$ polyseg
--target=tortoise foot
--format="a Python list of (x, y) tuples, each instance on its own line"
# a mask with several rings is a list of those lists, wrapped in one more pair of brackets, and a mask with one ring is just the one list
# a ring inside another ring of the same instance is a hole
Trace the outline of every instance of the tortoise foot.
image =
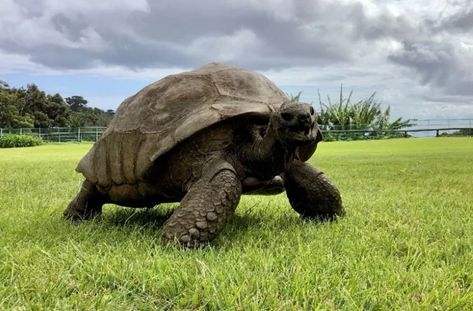
[(286, 171), (285, 180), (286, 193), (293, 209), (300, 214), (302, 219), (307, 220), (320, 220), (318, 221), (332, 220), (345, 215), (345, 211), (339, 191), (329, 180), (325, 175), (308, 164), (300, 161), (294, 161), (290, 168)]
[(89, 220), (94, 218), (101, 214), (101, 207), (100, 209), (94, 208), (90, 208), (90, 206), (82, 204), (82, 205), (77, 202), (79, 200), (75, 199), (70, 202), (68, 206), (64, 212), (63, 211), (64, 218), (70, 220), (74, 222), (79, 222), (85, 220)]
[(92, 219), (96, 217), (102, 213), (102, 209), (103, 201), (101, 197), (93, 184), (86, 180), (83, 184), (80, 191), (74, 199), (70, 202), (68, 206), (63, 213), (65, 218), (74, 222), (78, 222), (84, 220), (88, 220)]

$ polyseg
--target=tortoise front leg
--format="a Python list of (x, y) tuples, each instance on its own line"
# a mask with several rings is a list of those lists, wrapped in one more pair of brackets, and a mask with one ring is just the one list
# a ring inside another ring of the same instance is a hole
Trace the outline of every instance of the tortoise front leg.
[(162, 230), (162, 238), (165, 242), (178, 244), (189, 247), (193, 247), (210, 242), (222, 231), (225, 225), (232, 216), (241, 196), (242, 188), (241, 183), (237, 176), (233, 167), (227, 162), (221, 162), (220, 164), (209, 165), (208, 171), (204, 173), (203, 177), (194, 184), (191, 187), (181, 202), (180, 206), (165, 223)]
[(302, 218), (309, 219), (332, 220), (339, 216), (343, 216), (345, 213), (340, 194), (336, 187), (329, 181), (325, 175), (308, 164), (298, 160), (295, 160), (286, 171), (284, 177), (285, 181), (284, 183), (289, 201), (294, 210), (300, 214)]
[(86, 179), (83, 183), (81, 189), (74, 199), (70, 202), (63, 214), (65, 218), (74, 221), (78, 221), (91, 219), (101, 214), (102, 210), (102, 206), (104, 203), (103, 195), (99, 193), (95, 185)]

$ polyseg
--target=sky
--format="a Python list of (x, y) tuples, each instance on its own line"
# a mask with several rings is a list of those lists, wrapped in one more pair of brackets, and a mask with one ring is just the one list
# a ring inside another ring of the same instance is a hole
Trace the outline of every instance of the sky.
[(106, 0), (96, 1), (74, 0), (0, 0), (0, 78), (16, 88), (34, 83), (49, 93), (59, 93), (64, 96), (81, 95), (89, 101), (89, 106), (115, 110), (121, 102), (147, 85), (168, 75), (196, 68), (210, 62), (222, 62), (261, 72), (288, 94), (302, 93), (302, 100), (312, 103), (319, 110), (318, 91), (324, 101), (328, 95), (335, 101), (342, 85), (346, 95), (352, 89), (355, 102), (376, 92), (376, 98), (385, 107), (390, 106), (393, 117), (424, 119), (473, 118), (473, 0), (467, 0), (299, 0), (201, 0), (197, 1), (187, 0)]

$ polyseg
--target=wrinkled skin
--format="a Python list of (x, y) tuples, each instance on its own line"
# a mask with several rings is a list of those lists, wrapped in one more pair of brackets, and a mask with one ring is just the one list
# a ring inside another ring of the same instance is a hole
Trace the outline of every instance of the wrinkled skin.
[(162, 229), (162, 238), (165, 242), (193, 247), (205, 244), (215, 239), (232, 216), (242, 194), (274, 194), (286, 191), (292, 208), (305, 219), (331, 220), (344, 214), (344, 210), (339, 192), (323, 174), (301, 160), (301, 152), (312, 154), (322, 137), (316, 121), (316, 114), (310, 105), (301, 103), (287, 102), (280, 107), (279, 111), (272, 113), (269, 120), (248, 116), (232, 119), (214, 125), (197, 133), (181, 143), (157, 161), (149, 171), (146, 181), (135, 185), (113, 185), (105, 190), (86, 179), (81, 190), (64, 212), (65, 217), (76, 221), (93, 218), (100, 214), (104, 203), (112, 203), (133, 207), (152, 207), (159, 203), (181, 201), (180, 206), (165, 223)]

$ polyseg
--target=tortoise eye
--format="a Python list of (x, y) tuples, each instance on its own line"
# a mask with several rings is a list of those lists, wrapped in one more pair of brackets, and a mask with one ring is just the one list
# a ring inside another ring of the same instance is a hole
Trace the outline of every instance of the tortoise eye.
[(311, 105), (310, 110), (310, 114), (313, 115), (314, 115), (315, 111), (313, 107)]

